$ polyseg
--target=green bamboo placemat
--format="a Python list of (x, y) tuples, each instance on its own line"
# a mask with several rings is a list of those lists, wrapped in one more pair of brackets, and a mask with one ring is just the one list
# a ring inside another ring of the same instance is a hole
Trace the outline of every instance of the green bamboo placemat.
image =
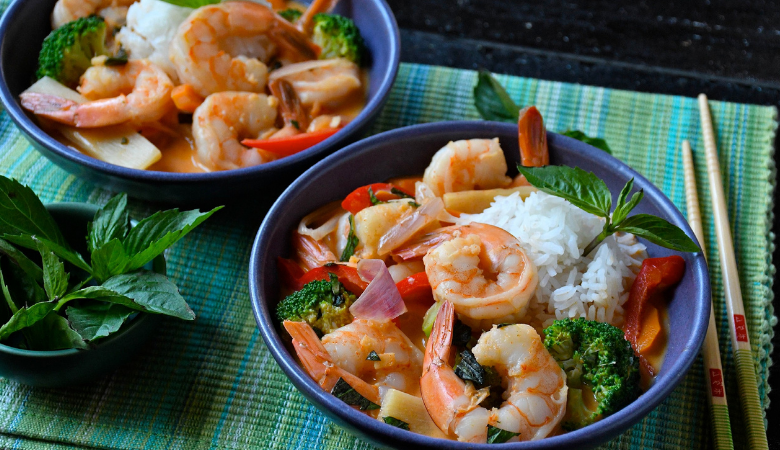
[[(89, 386), (56, 390), (34, 389), (0, 378), (0, 448), (41, 449), (83, 447), (135, 449), (316, 449), (371, 448), (329, 421), (291, 386), (260, 339), (250, 308), (247, 280), (247, 263), (255, 229), (224, 214), (218, 214), (175, 246), (168, 256), (171, 275), (199, 317), (194, 323), (168, 320), (136, 361)], [(518, 104), (539, 106), (549, 130), (580, 129), (589, 135), (605, 137), (616, 156), (652, 180), (684, 211), (685, 204), (680, 142), (689, 138), (697, 154), (698, 177), (703, 198), (707, 188), (696, 101), (691, 98), (647, 94), (514, 77), (499, 77)], [(767, 406), (772, 327), (776, 322), (772, 307), (772, 196), (775, 184), (773, 145), (777, 123), (775, 108), (712, 101), (737, 255), (763, 406)], [(402, 63), (396, 85), (372, 133), (426, 121), (478, 119), (471, 95), (475, 72)], [(652, 414), (604, 448), (707, 448), (710, 434), (700, 358), (682, 383)], [(111, 194), (67, 174), (34, 151), (3, 113), (0, 117), (0, 172), (29, 184), (45, 201), (84, 201), (103, 204)], [(704, 201), (702, 210), (710, 253), (711, 273), (735, 441), (741, 442), (744, 436), (723, 301), (723, 292), (710, 206)], [(148, 206), (133, 201), (135, 212), (147, 211)]]

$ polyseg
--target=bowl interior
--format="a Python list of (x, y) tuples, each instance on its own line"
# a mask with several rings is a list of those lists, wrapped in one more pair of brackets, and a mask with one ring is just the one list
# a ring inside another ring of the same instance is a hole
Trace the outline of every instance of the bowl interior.
[[(7, 10), (0, 24), (0, 97), (10, 116), (38, 149), (67, 170), (113, 188), (127, 191), (157, 201), (186, 201), (189, 192), (182, 190), (174, 194), (146, 189), (143, 183), (153, 182), (178, 187), (194, 183), (230, 180), (235, 182), (234, 190), (244, 190), (248, 181), (257, 176), (296, 175), (306, 169), (317, 159), (357, 139), (379, 112), (384, 103), (397, 73), (400, 53), (398, 29), (391, 11), (384, 0), (341, 0), (335, 12), (352, 18), (361, 31), (370, 55), (366, 68), (369, 74), (366, 105), (360, 115), (337, 134), (325, 141), (297, 154), (262, 165), (235, 170), (196, 174), (145, 171), (119, 167), (89, 157), (65, 146), (49, 136), (22, 110), (18, 96), (34, 82), (38, 55), (43, 40), (51, 31), (49, 17), (56, 0), (16, 0)], [(203, 191), (198, 196), (220, 197), (218, 192)]]
[[(445, 448), (459, 447), (460, 443), (442, 442), (396, 429), (362, 415), (320, 389), (298, 365), (285, 346), (271, 312), (280, 299), (275, 257), (290, 255), (289, 235), (302, 217), (325, 203), (341, 199), (356, 187), (398, 176), (421, 175), (434, 153), (450, 140), (499, 137), (512, 175), (516, 174), (519, 157), (516, 126), (492, 122), (444, 122), (404, 128), (381, 134), (352, 145), (324, 160), (308, 171), (289, 187), (269, 212), (258, 233), (250, 262), (250, 291), (257, 320), (264, 338), (283, 369), (298, 388), (327, 414), (342, 424), (372, 441), (393, 446), (445, 444)], [(531, 443), (517, 443), (517, 448), (550, 448), (562, 444), (595, 445), (619, 434), (646, 415), (672, 391), (695, 359), (703, 339), (709, 312), (709, 278), (702, 254), (679, 253), (645, 242), (650, 257), (658, 257), (678, 254), (686, 260), (686, 274), (669, 301), (670, 337), (665, 361), (655, 384), (636, 401), (617, 413), (581, 430)], [(645, 197), (634, 213), (648, 213), (663, 217), (684, 230), (693, 238), (693, 234), (681, 214), (664, 194), (643, 177), (610, 155), (570, 138), (548, 132), (551, 164), (577, 166), (594, 173), (605, 181), (615, 197), (630, 178), (635, 178), (635, 189), (644, 189)]]

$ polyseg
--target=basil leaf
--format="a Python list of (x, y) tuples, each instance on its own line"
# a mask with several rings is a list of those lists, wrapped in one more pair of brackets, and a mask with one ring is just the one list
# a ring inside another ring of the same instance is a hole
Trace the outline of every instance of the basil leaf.
[(130, 298), (137, 304), (141, 306), (148, 312), (167, 315), (186, 320), (195, 320), (195, 315), (179, 292), (175, 284), (163, 275), (147, 271), (140, 271), (130, 274), (116, 275), (103, 283), (102, 287), (109, 289), (123, 296)]
[(106, 280), (112, 276), (121, 274), (125, 272), (131, 260), (119, 239), (114, 239), (102, 245), (96, 250), (93, 250), (91, 256), (91, 262), (93, 270), (93, 275), (97, 280), (102, 281)]
[(161, 0), (167, 3), (182, 7), (194, 8), (195, 9), (203, 6), (220, 3), (221, 0)]
[(81, 336), (71, 328), (67, 320), (56, 312), (52, 311), (41, 320), (22, 331), (28, 344), (28, 348), (32, 350), (45, 351), (59, 350), (75, 348), (84, 349), (88, 347)]
[(35, 281), (42, 282), (43, 280), (43, 271), (39, 266), (20, 251), (4, 240), (0, 239), (0, 253), (5, 255)]
[(105, 66), (119, 66), (124, 65), (128, 63), (128, 54), (126, 50), (120, 45), (118, 52), (114, 55), (107, 58), (104, 63)]
[(20, 308), (26, 305), (31, 305), (36, 303), (48, 301), (47, 295), (38, 283), (22, 269), (19, 266), (9, 262), (3, 265), (6, 285), (11, 297), (14, 301), (16, 307)]
[(37, 242), (42, 242), (56, 255), (60, 258), (91, 274), (92, 270), (89, 264), (86, 263), (81, 255), (68, 247), (64, 247), (52, 241), (37, 235), (4, 235), (3, 238), (17, 245), (33, 250), (37, 250)]
[(459, 354), (460, 360), (456, 365), (454, 370), (456, 375), (465, 381), (471, 381), (478, 385), (483, 385), (485, 382), (486, 374), (485, 370), (477, 361), (472, 352), (468, 350), (465, 350)]
[(347, 405), (358, 406), (361, 411), (379, 409), (380, 406), (372, 402), (364, 397), (350, 386), (343, 378), (339, 378), (339, 379), (332, 389), (331, 394), (345, 402)]
[(393, 417), (387, 416), (382, 418), (385, 423), (398, 428), (409, 431), (410, 430), (409, 425), (408, 423), (395, 418)]
[(65, 272), (64, 264), (60, 260), (44, 243), (37, 241), (38, 250), (41, 254), (43, 265), (43, 275), (44, 289), (49, 300), (58, 300), (68, 291), (68, 284), (69, 274)]
[(123, 193), (113, 197), (96, 213), (93, 221), (88, 224), (88, 248), (91, 253), (105, 244), (115, 239), (121, 240), (125, 238), (129, 230), (129, 216), (126, 209), (127, 203), (127, 195)]
[(67, 295), (60, 300), (58, 304), (62, 305), (73, 300), (82, 299), (97, 300), (109, 303), (122, 305), (131, 309), (142, 311), (146, 311), (145, 307), (137, 303), (132, 299), (113, 290), (102, 286), (91, 286), (73, 292)]
[(632, 197), (626, 204), (626, 199), (633, 186), (633, 178), (626, 183), (619, 196), (618, 202), (612, 215), (612, 220), (613, 224), (618, 224), (623, 221), (631, 210), (640, 202), (643, 197), (643, 190), (640, 190), (632, 196)]
[(577, 130), (568, 130), (561, 133), (565, 136), (573, 138), (583, 142), (604, 151), (609, 154), (613, 154), (610, 148), (604, 139), (600, 138), (596, 138), (590, 137), (586, 135), (581, 131)]
[(340, 262), (348, 262), (351, 257), (354, 253), (359, 241), (355, 233), (354, 226), (354, 215), (349, 216), (350, 229), (347, 240), (347, 243), (340, 257)]
[(375, 361), (381, 361), (381, 360), (378, 354), (373, 350), (371, 350), (369, 354), (366, 359), (366, 360)]
[(461, 322), (460, 320), (456, 319), (453, 328), (452, 346), (466, 346), (472, 338), (472, 329), (468, 326)]
[(57, 306), (57, 302), (39, 302), (28, 307), (26, 306), (21, 308), (12, 316), (10, 320), (0, 327), (0, 342), (8, 338), (13, 333), (33, 325), (48, 315)]
[(129, 316), (135, 313), (134, 310), (118, 304), (96, 302), (85, 305), (68, 307), (66, 313), (71, 326), (85, 341), (93, 341), (100, 338), (105, 337), (119, 330), (119, 329)]
[[(22, 185), (15, 180), (0, 176), (0, 235), (37, 235), (55, 243), (69, 250), (69, 245), (65, 240), (53, 218), (45, 208), (35, 193), (28, 187)], [(32, 245), (31, 249), (36, 250), (36, 246)]]
[(136, 226), (131, 229), (123, 243), (127, 254), (131, 256), (131, 261), (126, 270), (131, 271), (141, 268), (200, 224), (221, 208), (221, 206), (204, 213), (196, 210), (180, 212), (176, 209), (158, 212), (140, 221)]
[(621, 231), (631, 233), (637, 236), (642, 237), (653, 243), (675, 250), (689, 252), (697, 252), (701, 250), (696, 243), (686, 235), (683, 230), (661, 218), (647, 214), (638, 214), (627, 218), (616, 227), (616, 231)]
[(584, 211), (608, 219), (612, 204), (611, 194), (605, 183), (594, 174), (576, 167), (558, 166), (532, 167), (525, 167), (518, 165), (518, 169), (533, 186), (549, 194), (564, 198)]
[(510, 439), (521, 434), (519, 433), (513, 432), (495, 427), (491, 425), (488, 425), (488, 431), (487, 444), (498, 444), (507, 442)]
[(478, 79), (473, 91), (475, 106), (482, 117), (486, 120), (498, 121), (516, 123), (519, 118), (519, 106), (511, 99), (509, 95), (499, 82), (498, 82), (489, 71), (480, 70), (478, 74)]
[(371, 187), (368, 187), (367, 191), (369, 196), (369, 199), (372, 205), (377, 205), (383, 203), (384, 203), (377, 198)]
[(406, 198), (414, 200), (416, 198), (399, 189), (395, 187), (392, 187), (390, 192), (402, 198)]
[(7, 317), (3, 316), (0, 323), (4, 323), (8, 321), (12, 315), (18, 311), (18, 309), (12, 298), (9, 290), (5, 282), (4, 276), (2, 271), (2, 267), (0, 267), (0, 292), (3, 296), (4, 302), (0, 302), (5, 304), (7, 308), (2, 308), (2, 312), (10, 313)]

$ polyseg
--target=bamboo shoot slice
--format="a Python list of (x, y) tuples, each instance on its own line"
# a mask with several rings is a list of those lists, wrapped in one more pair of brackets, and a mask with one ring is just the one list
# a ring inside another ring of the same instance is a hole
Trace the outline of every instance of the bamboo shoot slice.
[(456, 211), (467, 214), (477, 214), (487, 209), (497, 196), (508, 196), (518, 191), (521, 198), (525, 199), (533, 192), (538, 190), (531, 186), (521, 186), (516, 188), (481, 190), (475, 190), (447, 193), (443, 194), (443, 199), (446, 209), (452, 211)]
[[(112, 164), (124, 167), (145, 170), (161, 158), (161, 151), (129, 125), (120, 125), (91, 129), (81, 129), (47, 121), (45, 122), (56, 130), (79, 150), (90, 157)], [(68, 99), (78, 103), (85, 103), (87, 99), (75, 91), (48, 77), (44, 77), (27, 89), (24, 93), (37, 93), (53, 95)]]
[(421, 398), (393, 389), (389, 389), (382, 399), (382, 404), (379, 413), (379, 419), (381, 420), (385, 417), (392, 417), (407, 423), (409, 426), (410, 431), (432, 437), (437, 438), (447, 439), (447, 437), (435, 424), (430, 417)]

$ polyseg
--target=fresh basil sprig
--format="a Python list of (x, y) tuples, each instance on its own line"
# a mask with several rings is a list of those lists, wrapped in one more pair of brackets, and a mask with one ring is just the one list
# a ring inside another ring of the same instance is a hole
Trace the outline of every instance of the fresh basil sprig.
[[(70, 247), (53, 219), (33, 191), (13, 180), (0, 176), (0, 341), (13, 340), (13, 345), (33, 350), (55, 350), (67, 348), (87, 348), (89, 343), (118, 331), (125, 321), (141, 312), (167, 315), (186, 320), (193, 320), (195, 316), (173, 282), (161, 274), (142, 268), (222, 207), (207, 212), (170, 210), (156, 213), (131, 228), (125, 193), (114, 197), (98, 211), (88, 227), (87, 246), (90, 257), (89, 263)], [(88, 276), (71, 276), (65, 262), (85, 271)], [(17, 247), (37, 251), (40, 256), (37, 263)]]
[(641, 189), (628, 199), (633, 187), (633, 178), (629, 180), (621, 191), (612, 214), (612, 196), (606, 184), (594, 174), (575, 167), (560, 166), (530, 167), (518, 166), (518, 170), (532, 185), (546, 193), (563, 198), (585, 211), (605, 219), (605, 223), (601, 233), (590, 242), (582, 252), (585, 257), (606, 238), (616, 232), (628, 232), (661, 246), (675, 250), (689, 252), (700, 252), (698, 245), (679, 228), (663, 219), (649, 214), (638, 214), (628, 218), (628, 214), (642, 199), (644, 194)]
[[(511, 98), (507, 92), (494, 76), (489, 71), (481, 70), (478, 73), (478, 79), (473, 91), (475, 106), (482, 117), (486, 120), (514, 123), (518, 122), (520, 107)], [(566, 130), (560, 134), (579, 140), (611, 154), (611, 150), (604, 139), (590, 137), (581, 131), (577, 130)]]

